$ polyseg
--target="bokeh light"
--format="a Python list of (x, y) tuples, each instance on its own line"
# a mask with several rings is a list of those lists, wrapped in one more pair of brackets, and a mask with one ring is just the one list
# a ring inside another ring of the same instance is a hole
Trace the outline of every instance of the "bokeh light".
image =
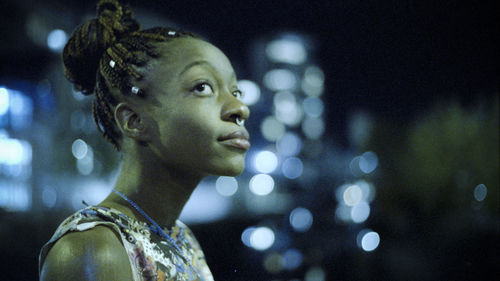
[(254, 165), (256, 170), (261, 173), (270, 173), (274, 171), (278, 166), (278, 158), (275, 153), (274, 153), (270, 151), (262, 151), (258, 153), (257, 153), (254, 159)]
[(365, 231), (361, 231), (358, 235), (358, 239), (360, 242), (359, 244), (360, 248), (367, 252), (370, 252), (376, 249), (379, 245), (380, 241), (380, 237), (378, 233), (370, 230), (363, 230)]
[(261, 92), (259, 86), (254, 82), (250, 80), (239, 80), (238, 83), (238, 88), (242, 91), (243, 95), (241, 99), (241, 101), (245, 104), (249, 106), (253, 105), (259, 101), (261, 94)]
[(303, 171), (303, 164), (301, 160), (299, 158), (295, 157), (291, 157), (284, 160), (282, 166), (282, 172), (285, 177), (289, 179), (295, 179), (301, 176)]
[(319, 117), (323, 114), (324, 106), (323, 102), (321, 99), (314, 97), (309, 97), (305, 98), (302, 104), (303, 109), (306, 114), (311, 117)]
[(297, 268), (302, 265), (303, 259), (303, 255), (300, 250), (293, 248), (289, 249), (288, 249), (283, 253), (282, 258), (282, 264), (285, 269), (289, 270), (293, 270)]
[(311, 212), (307, 209), (302, 207), (298, 207), (291, 211), (289, 218), (290, 224), (296, 232), (305, 232), (311, 228), (313, 221), (313, 216)]
[(72, 144), (72, 152), (73, 156), (77, 159), (82, 159), (86, 156), (89, 149), (88, 150), (88, 146), (84, 140), (80, 139), (76, 139)]
[(359, 166), (360, 170), (366, 174), (368, 174), (374, 171), (378, 165), (378, 158), (376, 154), (373, 152), (370, 151), (363, 153), (359, 159)]
[(249, 184), (249, 188), (252, 193), (256, 195), (263, 196), (270, 194), (273, 190), (275, 185), (274, 180), (270, 175), (264, 174), (258, 174), (253, 176), (250, 180)]
[(54, 51), (61, 51), (66, 43), (67, 39), (67, 33), (60, 29), (55, 29), (50, 32), (47, 37), (47, 44), (50, 49)]
[(302, 123), (302, 130), (304, 134), (307, 138), (315, 140), (320, 138), (323, 134), (325, 130), (325, 127), (323, 119), (321, 118), (306, 117)]
[(348, 206), (354, 206), (360, 202), (362, 198), (362, 191), (360, 187), (356, 185), (351, 185), (347, 187), (343, 193), (343, 199), (344, 203)]
[(263, 227), (258, 227), (253, 230), (250, 235), (250, 243), (251, 247), (257, 250), (262, 251), (269, 249), (274, 243), (275, 239), (275, 235), (272, 229), (268, 228), (269, 227), (261, 226)]
[(318, 97), (323, 94), (324, 86), (324, 73), (319, 67), (315, 66), (310, 66), (306, 68), (303, 76), (301, 86), (303, 92), (308, 96), (314, 97)]
[(326, 281), (326, 274), (324, 269), (320, 267), (316, 266), (314, 267), (313, 267), (308, 270), (307, 271), (305, 275), (304, 281)]
[(351, 220), (355, 223), (361, 223), (365, 221), (366, 221), (370, 214), (370, 207), (368, 203), (364, 202), (360, 202), (351, 208)]
[(307, 53), (303, 44), (298, 40), (283, 39), (279, 39), (270, 42), (266, 48), (266, 53), (269, 59), (274, 62), (286, 63), (290, 64), (297, 65), (304, 63), (307, 58)]
[(478, 201), (483, 201), (485, 198), (487, 194), (487, 188), (484, 184), (480, 184), (476, 186), (474, 190), (474, 198)]
[(284, 124), (276, 119), (276, 118), (272, 116), (269, 116), (265, 118), (261, 124), (261, 132), (263, 137), (267, 140), (273, 142), (281, 138), (285, 133), (286, 129)]
[(298, 137), (295, 133), (287, 132), (277, 141), (276, 146), (277, 151), (280, 155), (285, 156), (295, 156), (299, 154), (301, 150), (302, 145), (302, 141), (299, 136)]
[(215, 186), (218, 193), (223, 196), (228, 197), (233, 195), (237, 192), (238, 188), (238, 183), (235, 177), (221, 176), (219, 177), (218, 177), (215, 183)]
[(275, 94), (273, 101), (274, 103), (274, 107), (276, 119), (280, 121), (289, 126), (294, 126), (300, 123), (301, 119), (302, 121), (303, 113), (301, 108), (297, 103), (295, 95), (292, 93), (287, 91), (283, 91)]
[(269, 71), (264, 75), (263, 82), (266, 87), (271, 90), (276, 91), (294, 90), (297, 86), (297, 83), (295, 75), (291, 70), (287, 69), (274, 69)]

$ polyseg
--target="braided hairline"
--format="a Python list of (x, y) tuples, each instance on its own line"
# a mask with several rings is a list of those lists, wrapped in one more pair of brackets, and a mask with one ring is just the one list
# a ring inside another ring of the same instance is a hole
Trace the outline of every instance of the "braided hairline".
[[(130, 95), (133, 80), (139, 81), (143, 79), (144, 75), (133, 68), (132, 65), (141, 66), (145, 65), (148, 59), (145, 60), (138, 55), (139, 53), (146, 54), (149, 59), (160, 57), (153, 43), (166, 42), (174, 38), (183, 37), (197, 37), (191, 33), (163, 28), (154, 28), (147, 30), (132, 32), (107, 49), (100, 61), (95, 90), (96, 98), (93, 103), (93, 117), (99, 131), (103, 136), (107, 140), (119, 151), (121, 147), (119, 142), (122, 137), (122, 133), (117, 129), (112, 108), (117, 105), (118, 99), (114, 97), (107, 84), (115, 88), (119, 89), (122, 95)], [(144, 96), (144, 91), (140, 90), (139, 95)], [(113, 61), (112, 65), (109, 64)]]

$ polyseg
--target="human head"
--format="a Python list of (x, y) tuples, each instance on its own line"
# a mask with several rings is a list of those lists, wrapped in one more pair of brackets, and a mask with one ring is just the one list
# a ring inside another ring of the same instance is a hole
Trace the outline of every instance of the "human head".
[(100, 0), (97, 5), (97, 18), (91, 20), (77, 28), (63, 50), (63, 59), (65, 75), (84, 95), (96, 94), (93, 103), (93, 117), (99, 131), (117, 150), (121, 149), (122, 134), (115, 123), (113, 110), (122, 98), (133, 96), (140, 98), (147, 94), (142, 90), (133, 86), (133, 81), (139, 81), (145, 77), (140, 68), (159, 56), (156, 48), (156, 44), (173, 40), (182, 37), (189, 37), (198, 38), (194, 34), (166, 27), (140, 30), (140, 25), (132, 17), (132, 12), (127, 6), (123, 6), (116, 0)]

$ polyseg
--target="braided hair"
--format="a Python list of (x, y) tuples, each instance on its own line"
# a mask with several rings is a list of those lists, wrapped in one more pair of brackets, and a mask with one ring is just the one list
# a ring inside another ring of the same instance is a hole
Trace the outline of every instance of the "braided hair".
[[(63, 53), (64, 72), (69, 81), (73, 83), (76, 89), (87, 95), (96, 94), (93, 102), (93, 118), (100, 133), (119, 151), (121, 147), (120, 142), (122, 135), (116, 124), (113, 110), (120, 100), (120, 95), (133, 95), (139, 97), (145, 97), (145, 91), (133, 86), (132, 81), (139, 81), (144, 78), (144, 74), (136, 70), (138, 67), (145, 66), (149, 60), (160, 57), (156, 49), (157, 43), (169, 41), (181, 37), (191, 37), (198, 38), (194, 34), (166, 27), (157, 27), (145, 30), (141, 30), (138, 22), (133, 19), (131, 9), (127, 6), (122, 6), (118, 0), (100, 0), (97, 5), (97, 17), (85, 23), (77, 28), (65, 46)], [(110, 91), (115, 88), (119, 91)]]

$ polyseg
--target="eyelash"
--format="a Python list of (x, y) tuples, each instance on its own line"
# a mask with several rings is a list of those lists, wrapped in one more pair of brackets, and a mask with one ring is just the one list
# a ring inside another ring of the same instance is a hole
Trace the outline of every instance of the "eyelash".
[[(213, 94), (214, 91), (213, 88), (208, 82), (202, 82), (193, 87), (192, 91), (198, 91), (200, 86), (208, 86)], [(239, 100), (241, 100), (243, 98), (244, 94), (241, 90), (236, 90), (232, 92), (232, 95), (238, 99)], [(202, 92), (203, 90), (199, 91)]]
[(241, 100), (243, 98), (244, 94), (241, 90), (237, 90), (232, 92), (233, 96), (234, 96), (238, 99)]
[(214, 91), (213, 88), (209, 83), (205, 82), (200, 82), (202, 83), (199, 83), (193, 87), (192, 91), (195, 92), (197, 91), (202, 92), (206, 89), (200, 90), (201, 85), (202, 86), (206, 86), (204, 87), (208, 86), (210, 89), (211, 93), (215, 92)]

